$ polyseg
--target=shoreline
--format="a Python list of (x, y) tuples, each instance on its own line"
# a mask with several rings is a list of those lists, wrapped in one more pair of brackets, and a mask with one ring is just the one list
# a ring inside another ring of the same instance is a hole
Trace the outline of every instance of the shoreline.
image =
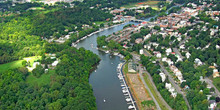
[(112, 26), (104, 28), (98, 28), (100, 29), (87, 35), (79, 39), (75, 42), (72, 42), (72, 46), (75, 47), (76, 47), (79, 42), (82, 41), (88, 37), (90, 37), (95, 34), (103, 31), (117, 26), (130, 22), (128, 21), (121, 23), (112, 25)]

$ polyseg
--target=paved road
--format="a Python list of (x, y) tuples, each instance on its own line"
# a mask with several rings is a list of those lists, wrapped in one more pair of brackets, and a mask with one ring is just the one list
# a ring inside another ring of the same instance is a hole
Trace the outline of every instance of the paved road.
[(173, 48), (173, 51), (180, 56), (181, 59), (185, 58), (181, 55), (181, 54), (177, 48)]
[(206, 77), (204, 80), (205, 82), (215, 89), (215, 93), (220, 97), (220, 92), (219, 91), (215, 86), (215, 84), (214, 86), (212, 80), (210, 80), (210, 79)]
[[(141, 78), (142, 82), (144, 82), (144, 85), (146, 85), (146, 83), (147, 82), (143, 81), (142, 77), (143, 79), (143, 75), (141, 74), (146, 73), (147, 73), (148, 77), (150, 80), (150, 81), (156, 92), (156, 93), (162, 102), (166, 107), (167, 109), (172, 110), (172, 109), (163, 98), (157, 89), (150, 74), (148, 73), (150, 72), (144, 71), (142, 68), (142, 72), (139, 73), (139, 74)], [(150, 91), (150, 90), (149, 89), (149, 91)]]
[(143, 70), (142, 66), (138, 63), (137, 59), (141, 57), (140, 56), (136, 54), (133, 54), (132, 52), (134, 62), (140, 65), (138, 66), (139, 74), (140, 78), (143, 83), (145, 87), (149, 92), (152, 98), (156, 105), (157, 109), (157, 110), (161, 110), (161, 109), (158, 102), (157, 101), (152, 93), (150, 89), (146, 83), (143, 77), (143, 73), (147, 73), (149, 77), (152, 84), (153, 84), (154, 88), (156, 91), (160, 99), (162, 100), (163, 104), (165, 104), (166, 108), (169, 108), (167, 109), (172, 110), (172, 108), (168, 105), (159, 92), (158, 90), (157, 92), (157, 89), (153, 81), (151, 76), (148, 72)]
[(143, 50), (144, 54), (150, 57), (152, 56), (149, 52), (144, 49)]
[[(189, 36), (186, 36), (184, 40), (181, 41), (178, 45), (178, 47), (185, 43), (186, 40), (190, 38)], [(188, 34), (188, 31), (187, 32)]]
[(183, 93), (185, 92), (182, 92), (180, 87), (177, 85), (172, 77), (169, 73), (160, 62), (159, 64), (160, 66), (162, 71), (167, 75), (169, 80), (172, 84), (178, 93), (182, 94), (183, 97), (189, 109), (190, 110), (191, 110), (191, 108), (185, 94)]
[(138, 72), (141, 80), (143, 83), (145, 87), (148, 91), (150, 94), (150, 95), (155, 103), (157, 108), (157, 110), (161, 110), (161, 109), (158, 102), (157, 101), (152, 93), (150, 89), (146, 83), (143, 77), (142, 73), (142, 69), (140, 65), (138, 66), (139, 68), (139, 72)]

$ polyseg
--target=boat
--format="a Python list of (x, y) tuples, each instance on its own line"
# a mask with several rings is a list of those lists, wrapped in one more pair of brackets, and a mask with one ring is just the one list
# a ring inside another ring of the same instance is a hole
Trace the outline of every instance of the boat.
[(105, 103), (106, 101), (104, 98), (103, 102)]
[(128, 109), (134, 109), (135, 107), (131, 105), (129, 105)]
[(123, 95), (130, 95), (127, 93), (125, 94)]
[(116, 56), (119, 54), (117, 53), (112, 54)]
[(109, 51), (106, 51), (106, 53), (109, 53)]
[(129, 91), (127, 90), (122, 90), (123, 93), (127, 93)]
[(121, 84), (122, 87), (126, 85), (122, 84)]
[(129, 102), (131, 101), (131, 98), (126, 98), (126, 101)]
[(77, 44), (73, 43), (72, 42), (72, 47), (77, 47)]

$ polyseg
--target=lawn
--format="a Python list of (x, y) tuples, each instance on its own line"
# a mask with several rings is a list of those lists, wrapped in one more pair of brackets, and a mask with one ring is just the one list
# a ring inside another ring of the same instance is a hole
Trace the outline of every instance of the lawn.
[(48, 73), (45, 73), (43, 74), (38, 78), (34, 76), (33, 75), (32, 73), (26, 78), (26, 82), (29, 84), (34, 86), (35, 85), (42, 86), (48, 84), (50, 84), (51, 78), (51, 76), (55, 75), (55, 70), (49, 70)]
[(95, 21), (95, 24), (99, 26), (99, 25), (103, 23), (103, 24), (107, 22), (108, 21)]
[(16, 60), (18, 61), (9, 62), (11, 63), (1, 64), (0, 67), (0, 72), (3, 72), (7, 70), (16, 68), (21, 67), (22, 67), (22, 61), (24, 60)]
[(220, 77), (215, 78), (213, 79), (213, 83), (218, 90), (220, 91)]
[(11, 62), (5, 64), (1, 64), (0, 67), (0, 72), (3, 72), (7, 70), (17, 68), (22, 67), (22, 61), (24, 61), (24, 59), (29, 59), (31, 65), (33, 65), (33, 62), (41, 58), (41, 56), (34, 56), (30, 57), (27, 57), (22, 60), (19, 60)]
[(162, 101), (161, 103), (161, 100), (159, 96), (158, 96), (156, 91), (152, 85), (152, 84), (148, 78), (148, 77), (145, 73), (144, 75), (144, 79), (146, 83), (150, 89), (150, 90), (155, 98), (159, 104), (159, 106), (160, 106), (162, 110), (167, 110), (167, 109), (165, 105), (164, 106)]
[(129, 8), (136, 7), (142, 5), (148, 5), (156, 7), (154, 6), (157, 5), (159, 1), (144, 1), (146, 2), (142, 2), (130, 3), (126, 5), (124, 5), (120, 8)]

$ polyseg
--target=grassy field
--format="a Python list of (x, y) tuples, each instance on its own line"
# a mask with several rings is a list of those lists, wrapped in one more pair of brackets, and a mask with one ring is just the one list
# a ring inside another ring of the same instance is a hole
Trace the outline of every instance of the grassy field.
[(107, 22), (108, 21), (95, 21), (95, 24), (98, 25), (102, 24), (103, 22), (103, 24)]
[(0, 67), (0, 72), (3, 72), (7, 70), (17, 68), (22, 67), (22, 61), (24, 61), (24, 59), (29, 59), (31, 65), (33, 65), (33, 62), (36, 60), (40, 59), (42, 57), (38, 56), (33, 56), (31, 57), (27, 57), (22, 60), (19, 60), (4, 64), (1, 64)]
[(219, 87), (220, 83), (220, 77), (215, 78), (213, 79), (213, 83), (218, 90), (220, 91), (220, 85)]
[(148, 5), (156, 7), (156, 5), (157, 5), (159, 1), (147, 1), (143, 2), (131, 3), (123, 6), (120, 8), (129, 8), (136, 7), (142, 5)]
[(34, 76), (33, 75), (32, 73), (26, 78), (26, 82), (29, 84), (34, 86), (35, 85), (42, 86), (48, 84), (50, 84), (51, 78), (51, 76), (55, 74), (55, 70), (49, 70), (48, 73), (45, 73), (43, 74), (38, 78)]
[(159, 104), (159, 106), (160, 106), (162, 110), (168, 110), (164, 104), (163, 106), (163, 102), (162, 104), (160, 97), (158, 96), (156, 91), (152, 85), (152, 84), (148, 78), (148, 77), (145, 73), (144, 75), (144, 79), (146, 83), (150, 89), (150, 90), (155, 98)]
[(0, 72), (6, 71), (7, 70), (16, 68), (21, 67), (22, 67), (22, 61), (24, 60), (16, 60), (18, 61), (9, 62), (11, 63), (1, 64), (0, 67)]

